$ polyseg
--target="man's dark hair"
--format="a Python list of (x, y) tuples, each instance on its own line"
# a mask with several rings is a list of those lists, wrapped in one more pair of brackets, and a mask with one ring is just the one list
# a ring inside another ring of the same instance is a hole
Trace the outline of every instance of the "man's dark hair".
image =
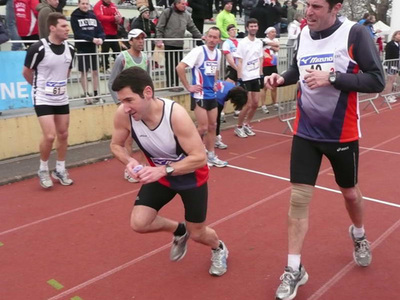
[(251, 24), (255, 24), (254, 23), (258, 24), (258, 20), (254, 18), (249, 18), (246, 23), (245, 27), (248, 27), (250, 23)]
[(49, 29), (51, 25), (52, 26), (56, 26), (57, 24), (59, 19), (62, 19), (67, 21), (67, 18), (62, 14), (58, 12), (53, 12), (49, 14), (47, 20), (47, 25)]
[(227, 99), (231, 99), (230, 100), (233, 105), (235, 110), (242, 110), (243, 106), (247, 103), (247, 93), (245, 89), (239, 86), (233, 88), (228, 92), (227, 97)]
[(150, 86), (152, 90), (154, 96), (154, 86), (151, 78), (148, 72), (139, 67), (131, 67), (122, 71), (116, 78), (112, 85), (112, 90), (117, 92), (121, 90), (126, 87), (130, 87), (133, 93), (137, 93), (140, 97), (144, 98), (143, 92), (146, 86)]
[(331, 8), (332, 10), (333, 6), (334, 6), (339, 3), (341, 3), (342, 5), (343, 1), (344, 0), (325, 0), (328, 2), (330, 10)]

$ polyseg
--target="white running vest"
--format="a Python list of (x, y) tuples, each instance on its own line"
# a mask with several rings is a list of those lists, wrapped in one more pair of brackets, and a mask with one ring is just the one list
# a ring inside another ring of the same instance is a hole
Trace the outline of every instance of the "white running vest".
[(38, 64), (33, 81), (33, 100), (35, 105), (48, 105), (59, 106), (68, 104), (67, 85), (67, 81), (68, 73), (72, 58), (68, 43), (65, 41), (63, 42), (65, 47), (63, 54), (58, 55), (53, 52), (45, 39), (41, 39), (45, 52), (43, 60)]

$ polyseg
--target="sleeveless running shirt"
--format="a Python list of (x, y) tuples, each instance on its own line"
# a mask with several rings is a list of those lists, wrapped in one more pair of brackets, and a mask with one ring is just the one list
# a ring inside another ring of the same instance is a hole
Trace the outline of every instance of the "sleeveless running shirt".
[[(171, 122), (171, 117), (174, 101), (160, 98), (163, 103), (163, 115), (158, 126), (154, 130), (149, 129), (143, 121), (135, 121), (132, 117), (130, 118), (132, 130), (131, 129), (132, 136), (141, 150), (142, 150), (151, 166), (158, 166), (165, 165), (169, 163), (176, 162), (185, 158), (186, 154), (181, 147), (172, 129)], [(208, 178), (209, 169), (207, 165), (206, 165), (192, 173), (176, 176), (163, 177), (158, 181), (162, 184), (176, 190), (182, 190), (189, 189), (200, 186), (206, 182)]]
[(298, 95), (298, 109), (294, 127), (294, 134), (307, 139), (319, 141), (332, 142), (347, 142), (357, 140), (361, 135), (359, 125), (359, 116), (358, 97), (356, 92), (347, 92), (336, 89), (332, 85), (321, 87), (312, 90), (304, 83), (304, 76), (307, 74), (306, 69), (315, 69), (330, 72), (351, 73), (355, 74), (359, 72), (358, 64), (349, 56), (348, 41), (350, 30), (355, 23), (346, 20), (333, 34), (325, 38), (318, 40), (311, 39), (309, 28), (305, 27), (301, 32), (300, 43), (297, 55), (298, 66), (300, 74), (300, 89)]
[(55, 54), (51, 49), (48, 43), (45, 39), (41, 39), (45, 52), (43, 60), (38, 65), (35, 72), (33, 83), (33, 100), (35, 105), (48, 105), (59, 106), (68, 104), (67, 85), (67, 81), (68, 73), (72, 58), (68, 43), (64, 40), (64, 52), (60, 55)]

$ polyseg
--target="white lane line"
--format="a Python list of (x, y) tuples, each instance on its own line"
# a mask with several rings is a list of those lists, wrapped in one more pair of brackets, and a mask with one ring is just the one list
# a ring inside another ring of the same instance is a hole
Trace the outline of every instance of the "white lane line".
[(0, 231), (0, 236), (20, 230), (29, 227), (33, 225), (39, 224), (56, 218), (72, 213), (88, 208), (94, 206), (107, 202), (114, 200), (118, 198), (126, 196), (137, 192), (139, 190), (137, 189), (125, 193), (110, 197), (100, 201), (83, 206), (54, 215), (29, 223), (20, 226), (1, 232)]
[[(288, 178), (271, 174), (241, 167), (232, 165), (228, 165), (228, 167), (239, 170), (264, 176), (281, 180), (288, 181), (289, 183), (290, 179)], [(363, 196), (363, 199), (373, 202), (395, 207), (400, 208), (400, 204), (398, 204), (373, 198), (369, 197)], [(315, 188), (335, 193), (341, 194), (341, 191), (317, 185), (315, 185)]]
[[(155, 255), (170, 247), (172, 243), (168, 243), (154, 250), (149, 252), (126, 263), (110, 270), (67, 290), (59, 294), (47, 299), (50, 300), (56, 300), (61, 298), (86, 287), (118, 272), (131, 266)], [(213, 227), (219, 224), (223, 223), (240, 215), (248, 211), (269, 201), (280, 195), (289, 191), (291, 187), (288, 187), (256, 202), (237, 211), (210, 224), (207, 226)]]
[[(357, 266), (354, 261), (353, 261), (349, 263), (337, 273), (329, 280), (316, 291), (315, 293), (310, 296), (307, 300), (316, 300), (318, 299), (340, 280), (350, 271), (355, 267), (357, 267)], [(372, 250), (376, 248), (388, 237), (396, 230), (397, 230), (400, 225), (400, 220), (399, 220), (395, 223), (389, 228), (376, 240), (371, 244), (371, 248)]]

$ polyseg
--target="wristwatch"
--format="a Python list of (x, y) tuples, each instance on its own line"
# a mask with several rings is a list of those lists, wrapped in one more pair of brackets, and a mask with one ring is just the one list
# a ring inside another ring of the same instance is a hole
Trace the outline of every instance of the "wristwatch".
[(336, 83), (337, 77), (337, 73), (335, 72), (330, 72), (329, 75), (329, 81), (331, 85), (334, 85)]
[(171, 165), (167, 164), (166, 163), (166, 168), (165, 168), (167, 176), (171, 176), (174, 171), (175, 171), (173, 167)]

